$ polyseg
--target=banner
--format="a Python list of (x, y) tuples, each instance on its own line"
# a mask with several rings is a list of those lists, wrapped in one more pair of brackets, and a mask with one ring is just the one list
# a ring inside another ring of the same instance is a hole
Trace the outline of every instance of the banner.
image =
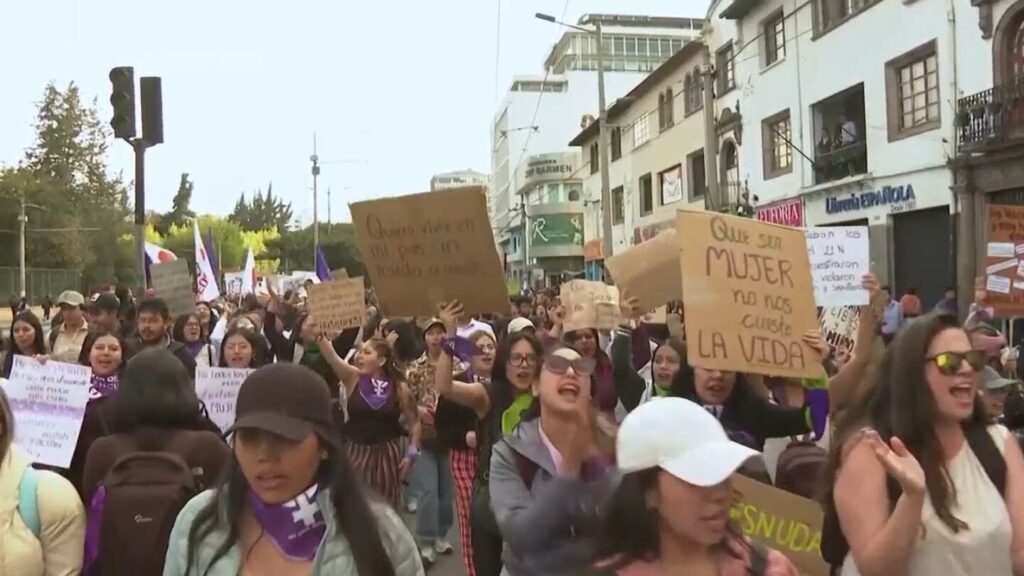
[(993, 308), (995, 317), (1004, 318), (1024, 316), (1024, 206), (998, 205), (989, 205), (985, 264), (986, 268), (985, 287), (987, 294), (986, 303)]
[(820, 307), (859, 306), (868, 304), (869, 294), (862, 286), (862, 277), (870, 271), (870, 262), (868, 229), (865, 225), (852, 227), (831, 227), (809, 228), (805, 230), (805, 235), (814, 289), (815, 304)]
[(220, 294), (209, 256), (202, 241), (198, 225), (198, 220), (194, 220), (194, 241), (196, 257), (196, 293), (200, 301), (211, 302), (220, 297)]
[(15, 420), (15, 443), (27, 452), (35, 463), (68, 469), (76, 447), (86, 407), (89, 400), (91, 372), (89, 367), (52, 361), (41, 364), (33, 358), (22, 355), (15, 355), (9, 380), (4, 388)]
[(461, 300), (467, 314), (506, 313), (509, 305), (501, 261), (498, 256), (487, 210), (486, 194), (482, 187), (467, 187), (349, 204), (359, 250), (365, 262), (367, 271), (383, 309), (391, 316), (433, 316), (440, 301)]
[(682, 252), (682, 273), (686, 285), (683, 294), (688, 363), (703, 368), (800, 378), (820, 376), (822, 358), (802, 340), (803, 333), (818, 327), (805, 236), (802, 230), (768, 224), (745, 218), (708, 212), (680, 211), (677, 215), (677, 232)]
[(245, 369), (197, 367), (196, 371), (195, 386), (197, 395), (204, 404), (212, 421), (224, 432), (234, 423), (237, 398), (240, 386), (253, 370)]
[(331, 337), (348, 328), (357, 328), (363, 326), (366, 320), (366, 306), (364, 281), (362, 277), (333, 280), (312, 286), (308, 290), (308, 310), (319, 326), (319, 328)]

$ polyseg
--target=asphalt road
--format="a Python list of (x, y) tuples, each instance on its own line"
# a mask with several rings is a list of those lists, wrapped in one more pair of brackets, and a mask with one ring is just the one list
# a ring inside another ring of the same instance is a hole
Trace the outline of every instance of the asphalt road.
[[(450, 555), (439, 556), (437, 562), (426, 572), (431, 576), (466, 576), (466, 571), (462, 560), (459, 528), (456, 519), (456, 523), (452, 528), (448, 535), (448, 540), (454, 548), (454, 553)], [(410, 531), (415, 535), (415, 515), (402, 512), (402, 517)]]

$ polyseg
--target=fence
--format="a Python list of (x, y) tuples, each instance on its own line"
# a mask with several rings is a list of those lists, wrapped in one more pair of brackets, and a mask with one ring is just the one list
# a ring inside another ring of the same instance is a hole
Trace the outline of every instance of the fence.
[[(48, 294), (54, 301), (63, 290), (81, 290), (81, 276), (78, 271), (65, 269), (39, 269), (27, 268), (26, 273), (26, 294), (31, 305), (38, 305)], [(0, 305), (5, 305), (11, 298), (20, 296), (20, 277), (18, 268), (10, 268), (0, 267)]]

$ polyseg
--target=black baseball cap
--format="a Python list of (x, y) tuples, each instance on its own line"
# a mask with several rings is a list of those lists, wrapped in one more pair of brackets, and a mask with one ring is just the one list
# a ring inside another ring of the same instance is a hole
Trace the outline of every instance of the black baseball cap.
[(120, 300), (115, 295), (107, 293), (103, 293), (95, 296), (90, 303), (89, 308), (96, 311), (102, 311), (117, 312), (120, 308)]
[(229, 429), (228, 434), (240, 429), (258, 429), (295, 441), (303, 441), (311, 431), (335, 446), (341, 445), (333, 426), (332, 402), (327, 383), (320, 375), (304, 366), (290, 363), (279, 363), (261, 367), (249, 375), (241, 385), (237, 399), (234, 425)]

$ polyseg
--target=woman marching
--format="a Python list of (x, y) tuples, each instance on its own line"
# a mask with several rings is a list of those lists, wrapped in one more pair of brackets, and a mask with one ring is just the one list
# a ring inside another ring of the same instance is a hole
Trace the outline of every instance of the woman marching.
[(393, 509), (364, 492), (335, 433), (330, 407), (331, 399), (326, 382), (307, 368), (290, 364), (274, 364), (255, 371), (242, 384), (237, 400), (232, 457), (219, 485), (193, 498), (179, 514), (170, 538), (163, 576), (310, 575), (419, 576), (424, 573), (412, 538)]
[[(195, 361), (197, 367), (206, 367), (217, 366), (217, 357), (215, 348), (209, 341), (209, 334), (204, 327), (198, 313), (182, 314), (176, 319), (172, 331), (172, 338), (176, 341), (184, 344), (188, 352)], [(208, 314), (209, 308), (206, 308)]]
[(31, 312), (23, 312), (16, 315), (10, 330), (11, 336), (7, 344), (0, 370), (0, 378), (9, 378), (13, 367), (14, 356), (21, 355), (34, 357), (46, 355), (47, 351), (42, 327), (38, 318)]

